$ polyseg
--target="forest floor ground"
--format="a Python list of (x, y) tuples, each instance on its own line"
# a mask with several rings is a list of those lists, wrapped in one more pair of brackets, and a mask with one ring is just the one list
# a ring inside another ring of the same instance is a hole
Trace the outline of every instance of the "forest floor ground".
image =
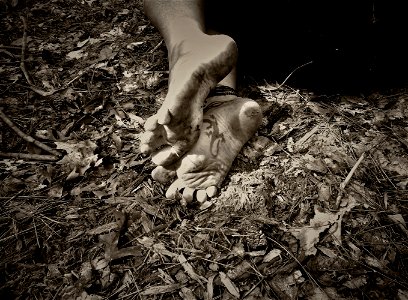
[(2, 1), (0, 24), (0, 96), (1, 117), (0, 204), (0, 299), (383, 299), (408, 299), (408, 106), (408, 89), (401, 88), (367, 93), (322, 95), (273, 82), (253, 83), (240, 87), (238, 94), (260, 102), (264, 115), (261, 127), (237, 157), (219, 195), (204, 207), (196, 204), (184, 207), (177, 201), (164, 198), (166, 187), (152, 180), (150, 173), (154, 167), (149, 158), (139, 152), (139, 139), (145, 119), (155, 113), (166, 95), (168, 74), (166, 49), (160, 35), (144, 16), (141, 1), (104, 0), (28, 1)]

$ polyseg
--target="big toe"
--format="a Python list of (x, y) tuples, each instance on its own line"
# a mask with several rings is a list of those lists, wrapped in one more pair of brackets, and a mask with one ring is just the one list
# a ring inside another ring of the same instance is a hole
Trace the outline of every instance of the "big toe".
[(167, 166), (174, 163), (179, 160), (186, 151), (189, 150), (190, 146), (190, 142), (187, 140), (177, 140), (176, 142), (171, 145), (168, 145), (159, 150), (154, 152), (152, 155), (152, 162), (157, 165), (166, 166)]
[(153, 152), (167, 143), (165, 140), (161, 131), (159, 128), (155, 128), (157, 129), (153, 131), (147, 131), (142, 134), (140, 138), (140, 151), (144, 154), (149, 154)]
[(172, 169), (166, 168), (162, 166), (158, 166), (152, 171), (151, 175), (154, 180), (159, 182), (163, 184), (165, 184), (169, 182), (175, 178), (176, 176), (176, 171)]
[(249, 137), (253, 135), (258, 128), (262, 121), (262, 112), (260, 107), (258, 103), (252, 100), (248, 99), (242, 99), (245, 101), (242, 106), (240, 110), (239, 118), (242, 131)]

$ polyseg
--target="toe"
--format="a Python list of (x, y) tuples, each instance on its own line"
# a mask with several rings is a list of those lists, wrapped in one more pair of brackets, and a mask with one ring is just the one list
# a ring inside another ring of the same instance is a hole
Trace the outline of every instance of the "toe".
[(171, 199), (175, 199), (178, 192), (178, 191), (184, 187), (183, 182), (180, 180), (178, 179), (172, 183), (169, 187), (166, 193), (166, 198)]
[(170, 123), (171, 119), (171, 115), (170, 111), (166, 108), (164, 108), (162, 107), (157, 113), (157, 117), (158, 123), (162, 125), (166, 125)]
[(176, 177), (176, 173), (174, 170), (165, 168), (161, 166), (158, 166), (153, 170), (151, 175), (154, 180), (159, 182), (163, 184), (165, 184), (169, 182)]
[(174, 162), (180, 158), (181, 156), (174, 147), (170, 146), (166, 146), (152, 154), (152, 162), (157, 165), (165, 166), (170, 164)]
[(198, 190), (196, 194), (196, 198), (199, 203), (204, 203), (208, 198), (206, 190)]
[(182, 157), (185, 152), (189, 150), (189, 148), (186, 142), (184, 141), (178, 141), (170, 146), (167, 146), (152, 154), (152, 162), (157, 165), (167, 166), (177, 161)]
[(209, 197), (213, 197), (217, 194), (218, 190), (216, 186), (210, 186), (206, 188), (206, 192), (208, 196)]
[(187, 174), (191, 172), (194, 172), (201, 169), (205, 166), (206, 160), (206, 159), (205, 155), (190, 154), (185, 156), (181, 163), (179, 170), (182, 174)]
[(194, 197), (194, 194), (195, 190), (194, 189), (189, 187), (185, 187), (183, 193), (183, 198), (187, 204), (192, 202)]
[(152, 115), (154, 116), (149, 117), (146, 121), (144, 125), (144, 129), (147, 131), (151, 131), (155, 130), (158, 126), (159, 125), (158, 122), (157, 115)]
[(140, 138), (140, 151), (144, 154), (148, 154), (152, 152), (162, 146), (166, 144), (166, 142), (159, 130), (155, 130), (157, 131), (148, 131), (142, 134)]

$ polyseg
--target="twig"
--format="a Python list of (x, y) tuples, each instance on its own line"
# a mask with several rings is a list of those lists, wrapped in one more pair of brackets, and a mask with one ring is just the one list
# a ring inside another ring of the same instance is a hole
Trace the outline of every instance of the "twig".
[(318, 124), (311, 130), (307, 133), (300, 139), (295, 143), (295, 149), (299, 149), (303, 144), (304, 143), (314, 134), (319, 130), (320, 126), (320, 124)]
[(162, 45), (164, 40), (161, 40), (154, 48), (149, 51), (149, 53), (153, 53)]
[(0, 45), (0, 49), (8, 49), (15, 50), (19, 50), (22, 48), (19, 46), (10, 46)]
[(1, 108), (0, 109), (0, 118), (12, 129), (22, 138), (26, 141), (34, 144), (38, 147), (48, 152), (53, 155), (59, 157), (63, 155), (59, 152), (60, 151), (55, 150), (39, 141), (36, 140), (30, 136), (21, 131), (3, 112)]
[(13, 58), (16, 58), (16, 56), (10, 52), (9, 51), (0, 49), (0, 53), (3, 53)]
[(342, 197), (343, 197), (345, 190), (345, 188), (351, 179), (355, 172), (358, 167), (361, 163), (365, 157), (366, 152), (363, 152), (358, 160), (349, 173), (345, 179), (340, 185), (340, 190), (338, 195), (336, 199), (336, 208), (338, 208)]
[(57, 161), (58, 159), (58, 157), (53, 155), (45, 155), (35, 154), (15, 153), (8, 153), (0, 152), (0, 157), (9, 158), (14, 158), (31, 160), (46, 161)]
[(31, 90), (45, 97), (53, 94), (57, 91), (53, 89), (50, 91), (44, 91), (36, 87), (31, 80), (31, 79), (25, 65), (25, 56), (27, 45), (27, 24), (26, 19), (22, 16), (20, 17), (23, 23), (23, 30), (24, 28), (23, 34), (23, 38), (21, 50), (21, 55), (20, 68), (22, 71)]
[[(267, 238), (276, 244), (288, 254), (303, 270), (312, 282), (326, 295), (328, 294), (322, 289), (322, 288), (319, 284), (313, 277), (306, 269), (302, 264), (295, 256), (294, 254), (293, 254), (285, 247), (273, 238), (267, 237)], [(302, 260), (303, 262), (303, 259)]]
[(309, 61), (309, 62), (303, 64), (297, 67), (287, 76), (283, 82), (276, 87), (272, 87), (271, 91), (278, 90), (284, 85), (285, 85), (287, 81), (295, 72), (301, 68), (303, 68), (303, 67), (313, 63), (313, 61)]
[(36, 239), (38, 248), (40, 249), (41, 247), (38, 236), (38, 234), (36, 226), (35, 220), (33, 217), (33, 223)]

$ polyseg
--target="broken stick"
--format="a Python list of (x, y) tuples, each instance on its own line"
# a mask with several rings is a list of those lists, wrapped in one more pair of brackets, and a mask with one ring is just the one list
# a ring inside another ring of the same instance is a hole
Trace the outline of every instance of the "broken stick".
[(345, 189), (345, 188), (351, 179), (356, 170), (361, 163), (365, 157), (365, 152), (363, 152), (358, 160), (349, 173), (345, 179), (340, 185), (340, 190), (338, 195), (336, 199), (336, 208), (338, 208), (340, 204), (341, 199), (343, 196)]
[(62, 155), (62, 154), (56, 150), (55, 150), (39, 141), (36, 140), (30, 136), (21, 131), (4, 113), (0, 107), (0, 118), (14, 131), (22, 138), (26, 141), (34, 144), (38, 147), (57, 157), (63, 156)]
[(26, 20), (23, 16), (19, 17), (22, 19), (24, 32), (23, 30), (23, 39), (22, 43), (21, 52), (20, 69), (21, 69), (31, 90), (45, 97), (45, 96), (49, 96), (55, 93), (57, 91), (53, 89), (50, 91), (44, 91), (36, 87), (33, 83), (27, 70), (25, 63), (25, 54), (27, 46), (27, 24)]
[(30, 160), (47, 161), (57, 161), (58, 159), (58, 157), (53, 155), (46, 155), (36, 154), (16, 153), (8, 153), (0, 152), (0, 157), (9, 158), (13, 158)]

